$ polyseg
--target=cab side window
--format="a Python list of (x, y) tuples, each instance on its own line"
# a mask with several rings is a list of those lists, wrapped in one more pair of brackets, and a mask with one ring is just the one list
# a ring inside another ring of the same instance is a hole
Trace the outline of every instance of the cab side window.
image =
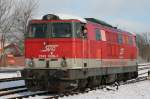
[(97, 41), (101, 40), (101, 33), (99, 29), (97, 29), (99, 28), (95, 29), (95, 36)]
[(118, 34), (118, 42), (119, 44), (123, 44), (123, 39), (122, 34)]
[(81, 23), (76, 23), (75, 28), (76, 26), (75, 30), (76, 34), (75, 32), (75, 37), (80, 38), (81, 38), (81, 33), (82, 31), (81, 27)]
[(129, 45), (133, 45), (133, 40), (131, 35), (129, 38)]
[(74, 33), (75, 36), (74, 37), (83, 39), (87, 39), (88, 37), (88, 29), (86, 28), (86, 24), (76, 23), (75, 28), (75, 35)]

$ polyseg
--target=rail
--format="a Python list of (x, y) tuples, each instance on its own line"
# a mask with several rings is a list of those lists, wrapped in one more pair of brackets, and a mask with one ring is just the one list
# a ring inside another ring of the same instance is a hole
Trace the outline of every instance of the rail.
[(148, 76), (148, 71), (150, 71), (150, 63), (141, 63), (143, 64), (138, 64), (138, 76), (143, 76), (141, 75), (146, 76), (144, 75)]
[(15, 81), (20, 80), (24, 80), (23, 77), (13, 77), (11, 78), (6, 78), (0, 79), (0, 82), (4, 82)]

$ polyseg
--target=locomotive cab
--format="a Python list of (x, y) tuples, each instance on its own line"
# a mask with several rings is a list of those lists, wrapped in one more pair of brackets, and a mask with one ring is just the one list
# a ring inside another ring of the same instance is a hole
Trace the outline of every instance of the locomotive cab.
[(83, 39), (87, 39), (87, 34), (88, 33), (84, 32), (86, 28), (86, 23), (82, 22), (79, 20), (72, 19), (66, 20), (68, 19), (64, 20), (59, 19), (59, 16), (49, 14), (42, 17), (44, 18), (41, 20), (32, 20), (29, 22), (28, 33), (26, 34), (25, 47), (26, 65), (27, 67), (42, 68), (76, 68), (77, 66), (82, 67), (81, 65), (83, 65), (81, 61), (76, 61), (77, 57), (77, 50), (81, 50), (80, 51), (82, 54), (82, 49), (78, 49), (77, 46), (81, 48), (83, 44), (78, 44), (78, 42), (82, 42)]

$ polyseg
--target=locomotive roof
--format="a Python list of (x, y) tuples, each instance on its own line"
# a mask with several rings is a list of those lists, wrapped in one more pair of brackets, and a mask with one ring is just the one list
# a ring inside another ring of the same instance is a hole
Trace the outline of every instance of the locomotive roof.
[(57, 13), (58, 14), (53, 14), (59, 17), (59, 19), (65, 20), (70, 19), (75, 19), (80, 21), (84, 23), (88, 23), (87, 22), (84, 18), (77, 16), (67, 14)]
[(108, 27), (115, 28), (113, 26), (101, 20), (100, 20), (93, 18), (85, 18), (86, 20), (92, 22), (97, 23)]
[(43, 17), (51, 15), (49, 16), (55, 16), (53, 18), (59, 17), (58, 18), (58, 19), (65, 20), (73, 20), (71, 19), (76, 20), (78, 20), (83, 23), (87, 23), (88, 21), (91, 22), (102, 25), (103, 26), (105, 26), (109, 28), (114, 30), (115, 31), (126, 33), (132, 35), (130, 32), (124, 31), (120, 29), (117, 29), (117, 27), (115, 27), (109, 24), (108, 23), (98, 19), (92, 18), (84, 18), (77, 16), (67, 14), (57, 13), (58, 14), (54, 13), (56, 14), (48, 14)]
[(119, 29), (118, 28), (113, 26), (109, 24), (104, 21), (98, 19), (92, 18), (85, 18), (86, 20), (91, 22), (99, 24), (103, 26), (105, 26), (109, 28), (114, 29), (116, 31), (126, 33), (132, 35), (132, 33)]

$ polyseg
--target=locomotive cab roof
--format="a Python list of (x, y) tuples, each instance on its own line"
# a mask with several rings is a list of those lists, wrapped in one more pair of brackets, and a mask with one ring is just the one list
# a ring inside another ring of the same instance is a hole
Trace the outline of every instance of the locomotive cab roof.
[(83, 23), (87, 23), (87, 20), (81, 17), (76, 16), (67, 14), (46, 14), (48, 15), (44, 15), (42, 19), (45, 20), (68, 20), (73, 19), (78, 20)]

